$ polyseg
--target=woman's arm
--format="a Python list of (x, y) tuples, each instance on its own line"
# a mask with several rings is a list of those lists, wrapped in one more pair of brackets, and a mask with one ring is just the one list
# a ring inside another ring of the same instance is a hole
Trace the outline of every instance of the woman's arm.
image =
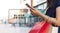
[(56, 8), (56, 18), (53, 18), (43, 14), (38, 10), (36, 10), (36, 9), (32, 7), (27, 4), (26, 4), (30, 9), (31, 10), (31, 14), (36, 15), (43, 18), (44, 19), (48, 21), (50, 21), (50, 23), (53, 23), (55, 25), (60, 26), (60, 6)]
[[(31, 9), (31, 13), (34, 15), (37, 15), (48, 21), (50, 21), (50, 23), (53, 23), (55, 25), (60, 26), (60, 7), (57, 7), (56, 10), (56, 18), (53, 18), (43, 14), (39, 11), (35, 9), (36, 8)], [(33, 9), (34, 9), (34, 10), (33, 11)]]
[(56, 8), (56, 15), (57, 25), (60, 26), (60, 6)]

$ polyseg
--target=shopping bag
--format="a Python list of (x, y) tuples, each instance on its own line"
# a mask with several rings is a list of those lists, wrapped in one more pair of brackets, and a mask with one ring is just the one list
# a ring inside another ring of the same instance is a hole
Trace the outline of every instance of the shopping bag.
[(29, 32), (30, 33), (47, 33), (47, 31), (49, 27), (50, 23), (44, 20), (45, 21), (36, 22)]

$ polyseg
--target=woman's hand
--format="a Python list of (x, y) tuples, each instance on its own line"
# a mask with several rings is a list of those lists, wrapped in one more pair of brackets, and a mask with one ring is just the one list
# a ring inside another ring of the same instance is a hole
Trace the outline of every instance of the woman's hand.
[(41, 12), (30, 6), (31, 5), (26, 4), (30, 9), (32, 15), (37, 16), (38, 16), (42, 13)]
[(34, 16), (38, 16), (42, 13), (40, 11), (35, 9), (36, 8), (31, 9), (30, 7), (31, 14)]

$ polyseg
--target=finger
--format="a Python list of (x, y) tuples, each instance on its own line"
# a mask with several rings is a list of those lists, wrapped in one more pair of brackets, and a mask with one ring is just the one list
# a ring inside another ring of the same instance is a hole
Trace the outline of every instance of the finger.
[(31, 9), (30, 9), (31, 12), (35, 11)]
[(31, 12), (32, 15), (35, 16), (35, 14)]

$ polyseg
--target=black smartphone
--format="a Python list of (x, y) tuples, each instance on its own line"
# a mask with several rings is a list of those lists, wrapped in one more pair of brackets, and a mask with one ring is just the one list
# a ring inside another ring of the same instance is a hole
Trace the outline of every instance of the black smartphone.
[(26, 4), (26, 6), (34, 10), (29, 4)]

